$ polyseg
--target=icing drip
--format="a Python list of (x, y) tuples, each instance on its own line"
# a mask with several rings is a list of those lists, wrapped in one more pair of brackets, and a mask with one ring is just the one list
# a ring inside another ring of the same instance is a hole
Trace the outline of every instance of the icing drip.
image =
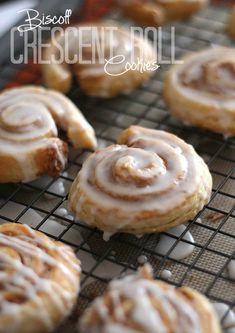
[(61, 207), (59, 208), (54, 212), (57, 214), (63, 217), (68, 215), (68, 210), (65, 208)]
[(141, 265), (142, 265), (148, 262), (148, 258), (144, 255), (140, 255), (137, 259), (137, 262)]
[(161, 273), (161, 278), (166, 279), (166, 280), (171, 278), (172, 274), (171, 271), (167, 270), (163, 270)]
[(213, 305), (218, 315), (218, 317), (222, 322), (222, 326), (225, 332), (226, 333), (232, 333), (235, 328), (235, 313), (231, 310), (227, 304), (221, 303), (214, 303)]
[[(65, 184), (64, 186), (64, 181), (60, 179), (55, 182), (49, 187), (48, 191), (53, 192), (62, 196), (64, 196), (66, 193)], [(50, 197), (48, 198), (52, 199), (54, 198), (50, 195), (45, 194), (45, 196)]]
[(228, 265), (228, 274), (230, 278), (235, 280), (235, 260), (231, 260)]
[(103, 235), (103, 240), (106, 242), (108, 242), (113, 235), (113, 233), (109, 232), (104, 232)]
[[(48, 186), (48, 184), (52, 182), (52, 184), (48, 189), (48, 191), (54, 193), (64, 196), (66, 192), (65, 186), (65, 182), (64, 180), (60, 178), (55, 181), (54, 182), (52, 177), (44, 176), (42, 177), (40, 177), (30, 183), (35, 187), (36, 187), (40, 189), (46, 189), (44, 188)], [(45, 193), (44, 196), (48, 199), (54, 199), (54, 198), (51, 194)]]
[[(5, 232), (0, 233), (0, 317), (15, 314), (14, 321), (10, 328), (6, 327), (4, 332), (9, 333), (14, 332), (20, 320), (20, 315), (25, 311), (30, 311), (27, 306), (27, 302), (32, 302), (33, 306), (37, 309), (34, 313), (35, 317), (41, 321), (49, 330), (54, 326), (51, 318), (40, 295), (41, 293), (46, 294), (63, 317), (67, 313), (74, 295), (68, 291), (64, 285), (53, 279), (53, 275), (58, 269), (68, 281), (76, 292), (78, 291), (78, 275), (80, 271), (79, 261), (75, 262), (72, 251), (66, 246), (56, 245), (48, 239), (41, 237), (29, 227), (24, 225), (24, 233), (17, 234), (13, 234)], [(12, 297), (8, 299), (10, 293)], [(60, 260), (56, 259), (60, 256)], [(16, 302), (13, 301), (16, 297)]]
[(201, 325), (196, 311), (190, 303), (183, 297), (177, 297), (175, 288), (171, 286), (167, 288), (163, 288), (152, 280), (146, 279), (141, 276), (128, 276), (123, 279), (114, 281), (110, 283), (107, 293), (107, 301), (104, 301), (104, 298), (98, 298), (93, 304), (92, 309), (98, 318), (99, 324), (90, 327), (86, 322), (86, 313), (81, 323), (81, 332), (94, 332), (115, 333), (119, 332), (126, 333), (137, 333), (141, 332), (150, 333), (167, 333), (171, 331), (175, 333), (202, 333)]
[[(192, 245), (193, 242), (194, 244), (194, 239), (189, 231), (188, 230), (184, 236), (183, 235), (182, 241), (178, 242), (174, 249), (170, 252), (169, 257), (176, 260), (180, 260), (185, 258), (191, 255), (194, 249), (194, 245)], [(156, 248), (156, 253), (160, 254), (164, 256), (165, 256), (172, 247), (177, 241), (178, 240), (170, 236), (163, 234), (162, 234)], [(183, 232), (184, 232), (186, 228), (183, 224), (179, 226), (175, 227), (167, 231), (168, 234), (171, 234), (177, 237), (180, 237)], [(185, 242), (183, 240), (189, 241), (191, 244)]]

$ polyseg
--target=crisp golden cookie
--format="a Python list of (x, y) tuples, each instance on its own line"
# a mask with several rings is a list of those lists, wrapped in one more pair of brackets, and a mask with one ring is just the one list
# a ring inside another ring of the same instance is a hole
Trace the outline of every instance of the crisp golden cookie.
[(137, 23), (144, 26), (159, 26), (163, 25), (172, 21), (180, 20), (189, 18), (203, 8), (208, 2), (208, 0), (149, 0), (145, 1), (139, 0), (116, 0), (117, 5), (123, 14), (125, 16)]
[(169, 107), (172, 114), (178, 117), (184, 121), (193, 125), (206, 128), (210, 130), (228, 135), (235, 135), (235, 48), (214, 47), (188, 55), (183, 58), (183, 64), (180, 64), (172, 66), (166, 76), (163, 92), (166, 103)]
[(162, 332), (167, 333), (221, 333), (219, 322), (213, 307), (205, 296), (194, 290), (188, 287), (176, 288), (164, 282), (153, 280), (151, 273), (151, 266), (146, 265), (139, 270), (137, 275), (131, 275), (111, 282), (103, 296), (96, 299), (84, 313), (79, 324), (79, 333), (158, 333)]
[(58, 176), (65, 166), (67, 161), (67, 144), (58, 138), (58, 131), (57, 126), (65, 131), (73, 146), (77, 148), (87, 148), (94, 149), (96, 146), (96, 140), (93, 128), (87, 122), (77, 107), (65, 96), (55, 91), (33, 86), (24, 86), (3, 91), (0, 96), (0, 183), (15, 182), (24, 182), (32, 180), (41, 175)]
[[(102, 21), (96, 24), (79, 25), (65, 29), (65, 31), (56, 35), (55, 40), (51, 41), (51, 45), (46, 51), (43, 59), (49, 63), (42, 66), (44, 81), (47, 87), (55, 89), (65, 93), (69, 92), (72, 82), (72, 75), (76, 77), (80, 88), (86, 95), (106, 98), (115, 96), (122, 93), (132, 91), (142, 84), (152, 76), (156, 68), (157, 57), (155, 49), (150, 42), (143, 38), (133, 34), (125, 28), (118, 26), (117, 22), (111, 21)], [(58, 44), (63, 49), (66, 43), (70, 58), (74, 59), (74, 64), (69, 66), (66, 62), (60, 63), (55, 62), (59, 53)], [(86, 47), (82, 47), (85, 43)]]
[(203, 207), (209, 201), (212, 187), (212, 179), (208, 168), (202, 159), (198, 156), (193, 147), (174, 135), (163, 131), (148, 129), (136, 126), (132, 126), (121, 134), (116, 144), (100, 150), (89, 156), (71, 187), (69, 195), (69, 206), (78, 219), (109, 233), (124, 232), (135, 234), (140, 234), (164, 231), (192, 219)]
[(26, 225), (12, 223), (0, 225), (0, 260), (1, 272), (0, 295), (0, 333), (44, 333), (53, 331), (65, 318), (70, 312), (75, 304), (79, 290), (80, 274), (80, 262), (70, 248), (62, 243), (53, 241), (41, 233), (32, 229)]

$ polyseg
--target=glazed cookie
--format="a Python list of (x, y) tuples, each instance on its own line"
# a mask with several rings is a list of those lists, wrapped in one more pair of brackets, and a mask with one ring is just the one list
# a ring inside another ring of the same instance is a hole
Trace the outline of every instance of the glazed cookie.
[(65, 166), (67, 161), (67, 144), (58, 137), (58, 131), (57, 126), (65, 131), (73, 146), (77, 148), (85, 148), (94, 149), (96, 146), (96, 140), (93, 128), (87, 122), (77, 107), (67, 98), (63, 95), (55, 91), (33, 86), (24, 86), (3, 91), (0, 96), (0, 183), (15, 182), (23, 182), (30, 181), (41, 175), (58, 176)]
[(1, 264), (0, 303), (0, 333), (44, 333), (53, 331), (70, 312), (75, 304), (79, 290), (80, 272), (80, 263), (71, 249), (67, 246), (59, 242), (54, 242), (40, 232), (35, 231), (26, 225), (12, 223), (0, 225), (0, 260)]
[[(132, 34), (126, 28), (118, 26), (116, 21), (101, 21), (100, 23), (87, 25), (81, 25), (70, 27), (61, 33), (57, 34), (44, 55), (44, 60), (48, 62), (42, 68), (44, 80), (47, 87), (56, 89), (62, 92), (66, 93), (70, 90), (72, 82), (72, 76), (75, 76), (81, 89), (86, 95), (102, 97), (106, 98), (115, 96), (121, 93), (132, 91), (151, 77), (157, 67), (157, 57), (156, 52), (151, 43), (145, 39)], [(73, 59), (73, 63), (69, 66), (67, 62), (59, 63), (55, 60), (59, 55), (58, 44), (63, 49), (68, 49), (69, 57)], [(82, 47), (85, 43), (86, 47)]]
[(212, 179), (207, 166), (197, 154), (193, 148), (175, 135), (162, 131), (148, 129), (136, 126), (132, 126), (121, 134), (118, 140), (118, 144), (100, 150), (88, 157), (77, 177), (72, 185), (69, 196), (69, 206), (79, 220), (80, 218), (87, 223), (109, 233), (124, 232), (135, 234), (140, 234), (163, 231), (185, 222), (193, 218), (209, 200), (212, 187)]
[(169, 107), (172, 113), (184, 121), (193, 125), (206, 128), (210, 130), (228, 135), (235, 135), (235, 48), (214, 47), (188, 55), (183, 60), (183, 64), (179, 65), (174, 65), (169, 71), (166, 76), (163, 93), (165, 98), (166, 103)]
[(221, 333), (221, 331), (217, 317), (212, 306), (205, 296), (190, 288), (184, 287), (178, 289), (164, 282), (153, 280), (151, 273), (151, 268), (148, 264), (141, 268), (136, 276), (131, 275), (116, 281), (112, 281), (109, 285), (104, 295), (96, 299), (85, 312), (80, 321), (79, 328), (79, 333), (158, 333), (162, 332), (167, 333)]

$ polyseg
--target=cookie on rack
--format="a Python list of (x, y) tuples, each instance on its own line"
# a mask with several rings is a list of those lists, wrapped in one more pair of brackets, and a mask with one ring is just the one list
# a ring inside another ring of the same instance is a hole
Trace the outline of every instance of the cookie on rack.
[(150, 0), (146, 1), (138, 0), (116, 0), (117, 6), (121, 11), (123, 15), (127, 17), (137, 23), (144, 26), (160, 26), (173, 21), (187, 19), (189, 18), (200, 10), (208, 4), (208, 0)]
[(47, 236), (24, 225), (14, 223), (0, 224), (0, 260), (1, 264), (0, 303), (0, 333), (44, 333), (53, 331), (66, 317), (72, 310), (76, 302), (79, 290), (80, 274), (80, 262), (76, 257), (71, 248), (62, 243), (50, 240)]
[(0, 183), (15, 182), (23, 182), (30, 181), (41, 175), (58, 176), (65, 166), (67, 161), (67, 154), (68, 148), (66, 143), (58, 138), (58, 131), (57, 126), (64, 131), (75, 148), (85, 148), (94, 149), (96, 146), (96, 140), (93, 128), (88, 123), (77, 107), (65, 96), (58, 92), (34, 86), (24, 86), (3, 91), (0, 96)]
[(160, 332), (173, 333), (213, 333), (222, 333), (218, 319), (212, 305), (205, 296), (190, 288), (186, 287), (177, 288), (161, 281), (153, 280), (151, 266), (146, 265), (139, 270), (137, 275), (133, 275), (127, 276), (119, 280), (112, 281), (103, 295), (95, 300), (84, 313), (79, 324), (79, 332), (84, 333), (112, 333), (116, 332), (129, 333), (156, 333)]
[(197, 214), (209, 200), (212, 188), (212, 179), (208, 168), (202, 159), (195, 151), (193, 147), (174, 135), (164, 131), (147, 129), (137, 126), (133, 126), (123, 131), (118, 140), (118, 144), (101, 149), (89, 156), (71, 187), (69, 195), (69, 206), (78, 219), (109, 233), (125, 232), (138, 235), (146, 233), (165, 231), (175, 226), (186, 222)]
[(173, 115), (190, 124), (208, 129), (220, 133), (227, 135), (235, 135), (235, 55), (235, 48), (215, 47), (193, 53), (188, 55), (183, 58), (183, 64), (173, 65), (170, 69), (166, 76), (163, 92), (166, 103)]
[[(133, 34), (126, 28), (118, 25), (116, 21), (100, 21), (102, 22), (79, 25), (66, 29), (62, 32), (57, 34), (51, 42), (51, 44), (44, 54), (44, 59), (47, 63), (42, 65), (42, 69), (44, 81), (47, 87), (55, 89), (65, 93), (69, 91), (71, 87), (73, 74), (76, 78), (80, 88), (86, 95), (107, 98), (116, 96), (122, 93), (127, 93), (135, 89), (142, 84), (152, 76), (157, 68), (157, 56), (156, 51), (150, 42), (144, 38)], [(56, 60), (59, 54), (58, 44), (63, 50), (66, 46), (70, 57), (61, 63)], [(69, 59), (71, 59), (72, 64), (68, 64)], [(82, 47), (85, 43), (86, 47)]]

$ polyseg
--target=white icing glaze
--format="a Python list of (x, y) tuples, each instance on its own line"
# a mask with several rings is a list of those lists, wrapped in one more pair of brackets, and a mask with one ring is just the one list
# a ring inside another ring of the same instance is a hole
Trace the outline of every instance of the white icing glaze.
[(141, 239), (143, 236), (143, 234), (137, 234), (134, 236), (138, 239)]
[(142, 265), (148, 262), (148, 258), (144, 255), (140, 255), (137, 259), (137, 262), (141, 265)]
[(107, 232), (103, 232), (103, 240), (106, 242), (108, 242), (113, 235), (115, 233)]
[[(172, 134), (162, 131), (152, 131), (139, 127), (135, 127), (134, 132), (128, 142), (129, 147), (122, 145), (114, 145), (90, 155), (84, 163), (79, 175), (79, 181), (78, 185), (81, 195), (78, 200), (75, 199), (77, 194), (76, 187), (70, 194), (70, 202), (76, 202), (76, 211), (78, 219), (86, 198), (94, 205), (93, 217), (103, 209), (107, 212), (108, 219), (103, 219), (104, 225), (108, 220), (106, 228), (110, 232), (115, 232), (122, 228), (138, 221), (143, 211), (150, 214), (156, 212), (160, 216), (173, 211), (188, 199), (187, 198), (198, 192), (198, 194), (205, 203), (209, 200), (210, 190), (209, 191), (210, 183), (205, 183), (204, 171), (208, 172), (207, 167), (191, 146)], [(112, 225), (110, 221), (117, 210), (120, 217), (118, 224)], [(207, 191), (202, 191), (197, 189), (203, 189), (204, 186)], [(85, 221), (92, 223), (94, 221)]]
[(24, 175), (23, 181), (29, 181), (36, 177), (37, 171), (37, 165), (32, 156), (34, 152), (40, 149), (52, 149), (55, 153), (55, 160), (61, 164), (61, 170), (65, 167), (67, 158), (62, 150), (62, 143), (55, 138), (58, 136), (56, 124), (61, 128), (68, 132), (68, 136), (74, 145), (78, 147), (79, 143), (77, 138), (78, 134), (89, 137), (92, 142), (90, 146), (95, 146), (95, 142), (94, 131), (74, 104), (64, 96), (56, 92), (39, 87), (27, 86), (7, 90), (0, 94), (0, 154), (9, 155), (18, 161)]
[[(71, 250), (66, 246), (61, 247), (51, 243), (47, 243), (45, 239), (41, 238), (28, 226), (24, 225), (27, 234), (9, 235), (0, 232), (0, 258), (1, 264), (0, 281), (4, 292), (0, 292), (0, 316), (11, 315), (14, 313), (14, 322), (8, 327), (3, 328), (5, 333), (14, 333), (18, 324), (20, 323), (20, 317), (25, 310), (24, 316), (29, 311), (29, 307), (24, 307), (24, 303), (32, 302), (37, 310), (34, 310), (34, 316), (42, 322), (49, 330), (53, 327), (50, 315), (40, 297), (39, 293), (46, 293), (61, 313), (62, 317), (67, 312), (67, 308), (71, 301), (72, 294), (67, 291), (62, 285), (49, 277), (45, 274), (38, 275), (35, 270), (38, 267), (32, 267), (37, 263), (34, 261), (39, 260), (44, 265), (52, 269), (59, 269), (62, 273), (74, 287), (75, 290), (78, 291), (78, 282), (77, 273), (80, 273), (80, 269), (79, 262), (74, 262), (71, 257)], [(13, 298), (10, 302), (6, 299), (8, 292), (14, 295), (23, 297), (22, 303), (15, 303)], [(20, 256), (12, 256), (5, 251), (1, 252), (4, 247), (10, 248)], [(51, 250), (63, 259), (65, 262), (60, 262), (50, 254)]]
[(218, 318), (222, 321), (222, 325), (225, 330), (226, 333), (228, 333), (228, 331), (227, 330), (231, 328), (235, 328), (235, 313), (231, 310), (227, 304), (221, 303), (213, 303), (213, 305), (218, 315)]
[[(122, 196), (124, 191), (126, 191), (125, 196), (130, 197), (131, 194), (137, 197), (141, 194), (144, 195), (148, 195), (152, 193), (165, 192), (169, 190), (173, 187), (174, 181), (177, 183), (181, 177), (184, 178), (184, 176), (187, 171), (187, 164), (185, 160), (179, 153), (178, 157), (173, 148), (171, 152), (164, 151), (166, 152), (164, 154), (163, 150), (168, 147), (162, 147), (161, 149), (157, 146), (158, 142), (155, 143), (157, 147), (154, 152), (135, 148), (127, 148), (119, 146), (114, 147), (117, 156), (103, 156), (102, 158), (97, 164), (96, 170), (97, 182), (98, 187), (109, 190), (107, 185), (108, 179), (108, 173), (107, 175), (103, 172), (103, 168), (107, 171), (112, 168), (113, 170), (113, 177), (118, 181), (114, 190), (114, 192), (118, 197)], [(166, 167), (162, 159), (164, 158), (164, 157), (168, 158), (169, 172)], [(124, 185), (129, 182), (131, 187), (128, 192)], [(139, 182), (146, 183), (146, 186), (139, 187), (136, 186)], [(178, 158), (178, 163), (173, 163), (174, 158)], [(174, 156), (170, 159), (170, 152)], [(135, 186), (131, 186), (133, 182)], [(150, 183), (152, 186), (148, 186)], [(133, 193), (133, 189), (136, 191)]]
[(161, 273), (161, 278), (165, 279), (166, 280), (170, 278), (171, 278), (172, 274), (171, 271), (165, 269), (165, 271), (164, 269)]
[[(64, 196), (66, 192), (65, 185), (65, 181), (62, 179), (57, 179), (55, 182), (54, 180), (52, 184), (48, 189), (48, 191)], [(40, 189), (45, 189), (45, 187), (47, 187), (49, 183), (51, 183), (53, 179), (52, 177), (44, 176), (43, 177), (39, 177), (39, 178), (29, 183), (36, 187)], [(43, 195), (48, 199), (55, 199), (55, 197), (53, 195), (46, 193)]]
[[(176, 297), (175, 288), (171, 286), (165, 290), (152, 280), (145, 279), (140, 276), (128, 276), (123, 279), (111, 282), (107, 292), (111, 300), (112, 315), (110, 315), (110, 308), (108, 308), (102, 297), (98, 298), (87, 312), (94, 311), (101, 321), (98, 325), (91, 322), (87, 323), (86, 312), (80, 324), (81, 333), (91, 333), (95, 332), (106, 333), (137, 333), (141, 332), (150, 333), (156, 333), (156, 328), (158, 333), (168, 333), (169, 329), (166, 325), (166, 321), (171, 324), (171, 330), (175, 333), (203, 333), (198, 315), (194, 308), (184, 298)], [(123, 299), (129, 300), (133, 305), (130, 311), (125, 311), (121, 304)], [(154, 305), (155, 301), (159, 305), (167, 318), (164, 322)], [(150, 299), (150, 294), (153, 299), (153, 303)]]
[(231, 260), (228, 265), (228, 274), (230, 278), (235, 280), (235, 260)]
[(66, 215), (66, 218), (72, 221), (73, 219), (74, 221), (74, 216), (70, 214)]
[[(225, 131), (225, 134), (231, 120), (229, 113), (234, 112), (235, 104), (235, 92), (234, 68), (235, 64), (234, 59), (235, 54), (234, 49), (219, 47), (211, 48), (192, 55), (181, 65), (173, 68), (176, 68), (172, 76), (172, 83), (177, 93), (188, 99), (196, 103), (199, 101), (209, 107), (213, 107), (216, 112), (216, 116)], [(221, 112), (220, 109), (228, 111), (229, 112)]]
[[(60, 195), (63, 196), (65, 195), (66, 189), (65, 191), (64, 181), (60, 179), (56, 181), (49, 187), (49, 189), (48, 190), (55, 193)], [(53, 198), (51, 195), (50, 198)], [(48, 196), (49, 198), (49, 195)]]
[(64, 216), (68, 215), (68, 210), (65, 208), (61, 207), (57, 209), (55, 213), (59, 215), (64, 217)]
[[(176, 260), (180, 260), (185, 258), (191, 255), (194, 249), (194, 245), (186, 243), (183, 240), (189, 241), (190, 243), (194, 243), (194, 239), (189, 231), (187, 231), (185, 235), (184, 235), (182, 239), (170, 253), (168, 257)], [(177, 241), (177, 239), (167, 235), (161, 234), (159, 242), (156, 247), (155, 252), (162, 255), (165, 256), (168, 252)], [(180, 237), (185, 230), (187, 228), (183, 225), (181, 225), (168, 230), (167, 233), (168, 233), (175, 236)]]

